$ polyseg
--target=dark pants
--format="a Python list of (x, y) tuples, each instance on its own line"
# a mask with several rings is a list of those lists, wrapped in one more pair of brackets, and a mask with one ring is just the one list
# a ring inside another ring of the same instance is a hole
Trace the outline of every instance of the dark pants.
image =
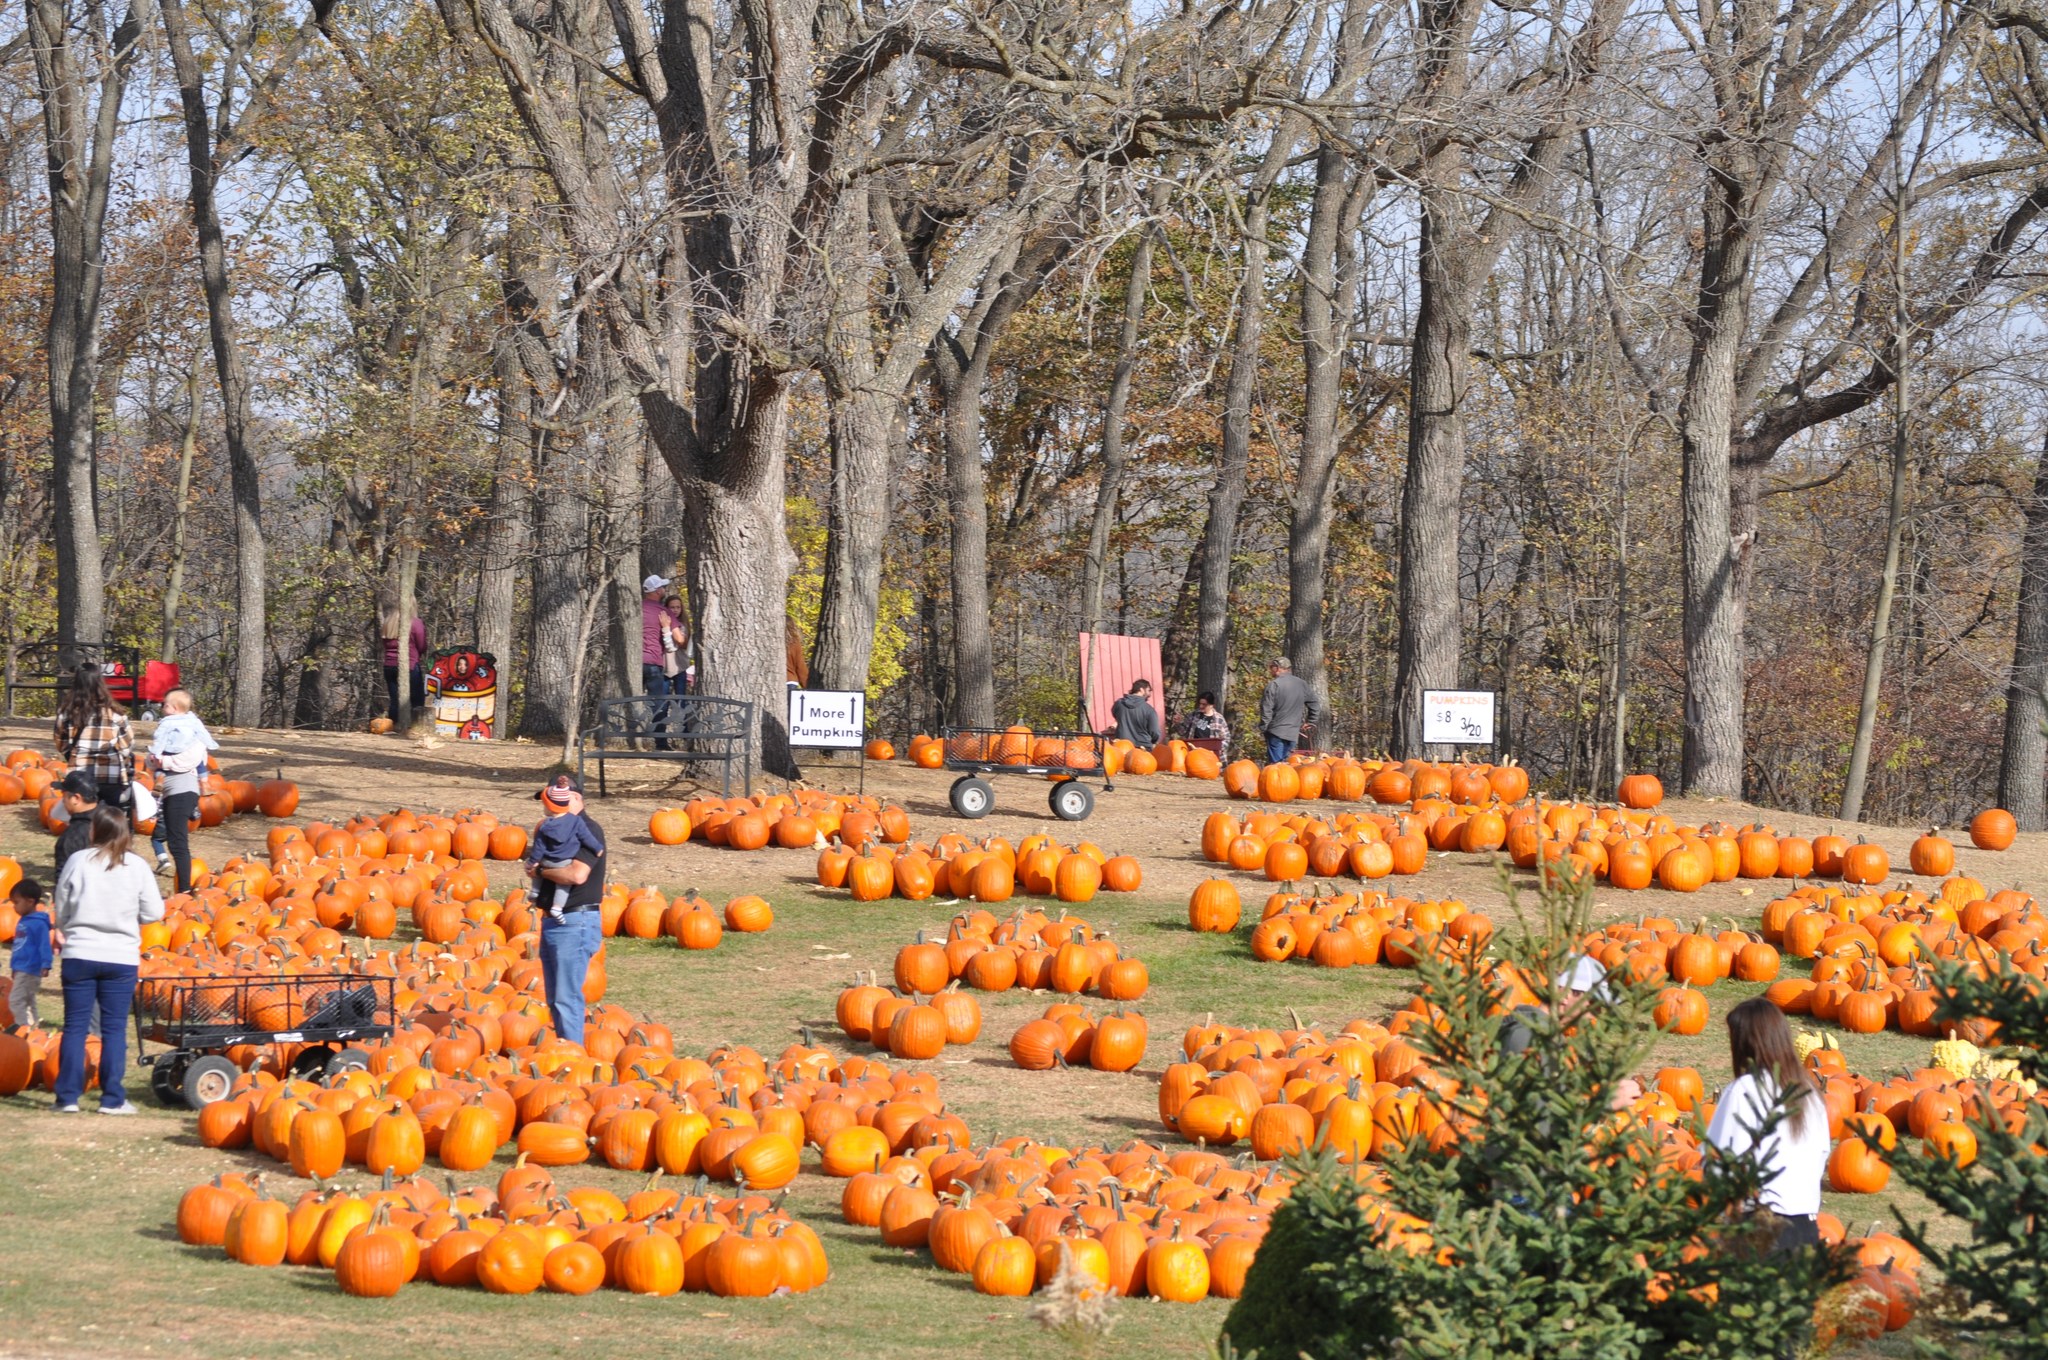
[[(601, 912), (595, 909), (566, 912), (560, 919), (544, 917), (539, 950), (546, 999), (555, 1032), (561, 1038), (580, 1044), (583, 1040), (586, 1003), (583, 993), (589, 966), (603, 944)], [(543, 880), (542, 887), (554, 887)]]
[(97, 781), (99, 801), (113, 807), (126, 808), (130, 806), (130, 784), (125, 781), (110, 782)]
[(1267, 764), (1284, 764), (1294, 749), (1296, 742), (1291, 740), (1283, 740), (1267, 733), (1266, 738)]
[[(642, 669), (643, 695), (652, 698), (665, 698), (675, 692), (674, 682), (666, 675), (662, 666), (643, 662)], [(669, 730), (670, 706), (666, 704), (655, 705), (653, 717), (653, 729), (658, 734), (655, 743), (655, 749), (664, 750), (671, 748), (666, 736)]]
[(127, 1104), (123, 1079), (127, 1057), (126, 1029), (138, 973), (137, 966), (67, 958), (60, 965), (65, 1012), (56, 1095), (58, 1106), (76, 1105), (84, 1089), (88, 1029), (97, 1004), (102, 1016), (99, 1068), (102, 1106), (116, 1107)]
[(1778, 1234), (1770, 1250), (1770, 1255), (1778, 1255), (1805, 1249), (1819, 1248), (1821, 1241), (1816, 1218), (1812, 1215), (1790, 1216), (1773, 1213), (1778, 1226)]
[[(410, 669), (410, 702), (415, 718), (420, 716), (425, 706), (424, 674), (421, 667), (416, 664)], [(395, 665), (385, 665), (383, 671), (389, 707), (389, 715), (395, 722), (399, 716), (398, 673)]]
[(175, 863), (175, 891), (181, 893), (190, 891), (192, 875), (189, 837), (190, 823), (196, 812), (199, 796), (197, 792), (183, 792), (165, 795), (162, 800), (153, 842), (166, 849)]

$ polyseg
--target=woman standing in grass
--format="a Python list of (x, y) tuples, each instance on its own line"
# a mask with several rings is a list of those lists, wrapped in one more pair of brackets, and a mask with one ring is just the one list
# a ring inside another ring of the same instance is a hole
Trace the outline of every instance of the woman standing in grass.
[(126, 1025), (139, 971), (141, 925), (164, 919), (164, 903), (152, 864), (130, 851), (132, 831), (127, 814), (103, 801), (93, 813), (91, 849), (71, 856), (56, 889), (52, 942), (62, 954), (61, 977), (65, 1013), (56, 1086), (56, 1109), (63, 1113), (77, 1113), (85, 1084), (86, 1041), (96, 1005), (101, 1015), (100, 1114), (127, 1115), (136, 1112), (125, 1096)]

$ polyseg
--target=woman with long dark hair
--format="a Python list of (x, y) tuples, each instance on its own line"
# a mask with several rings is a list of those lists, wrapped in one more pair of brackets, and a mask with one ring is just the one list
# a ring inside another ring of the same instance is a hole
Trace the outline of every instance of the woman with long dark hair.
[(75, 669), (60, 701), (54, 724), (54, 738), (59, 754), (67, 763), (89, 775), (98, 786), (100, 805), (128, 808), (133, 770), (133, 739), (127, 715), (114, 701), (98, 665), (86, 662)]
[(1821, 1205), (1821, 1186), (1830, 1150), (1829, 1117), (1813, 1079), (1796, 1055), (1788, 1022), (1777, 1006), (1760, 996), (1735, 1005), (1726, 1016), (1735, 1078), (1722, 1093), (1706, 1137), (1709, 1143), (1728, 1155), (1754, 1154), (1764, 1174), (1759, 1206), (1777, 1217), (1779, 1229), (1773, 1251), (1819, 1246), (1817, 1218)]
[(130, 850), (133, 832), (127, 814), (103, 801), (92, 815), (92, 849), (72, 855), (56, 887), (52, 941), (60, 951), (64, 1020), (55, 1093), (58, 1112), (77, 1113), (85, 1082), (86, 1040), (97, 1007), (100, 1019), (100, 1113), (116, 1116), (135, 1113), (125, 1096), (126, 1026), (139, 972), (141, 925), (164, 918), (164, 903), (152, 865)]

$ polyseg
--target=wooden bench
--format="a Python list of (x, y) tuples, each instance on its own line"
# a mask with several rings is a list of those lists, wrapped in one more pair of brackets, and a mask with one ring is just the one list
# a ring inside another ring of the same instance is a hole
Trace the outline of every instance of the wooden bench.
[(730, 797), (732, 766), (739, 764), (746, 793), (751, 793), (751, 774), (754, 757), (755, 707), (751, 702), (707, 696), (677, 695), (669, 696), (632, 696), (600, 701), (595, 724), (580, 733), (577, 742), (577, 770), (580, 781), (587, 757), (597, 765), (600, 796), (606, 794), (605, 769), (610, 760), (651, 760), (683, 764), (694, 771), (708, 764), (720, 764), (724, 795)]

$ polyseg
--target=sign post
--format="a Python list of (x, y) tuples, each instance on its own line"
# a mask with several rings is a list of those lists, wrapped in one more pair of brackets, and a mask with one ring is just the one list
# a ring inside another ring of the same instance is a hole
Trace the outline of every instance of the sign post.
[(793, 688), (787, 691), (787, 729), (791, 749), (843, 750), (852, 749), (860, 753), (861, 766), (860, 789), (864, 793), (866, 725), (866, 694), (860, 691), (816, 691)]
[(1498, 756), (1496, 725), (1497, 693), (1490, 691), (1424, 690), (1422, 737), (1424, 744), (1446, 744), (1464, 746), (1486, 745)]

